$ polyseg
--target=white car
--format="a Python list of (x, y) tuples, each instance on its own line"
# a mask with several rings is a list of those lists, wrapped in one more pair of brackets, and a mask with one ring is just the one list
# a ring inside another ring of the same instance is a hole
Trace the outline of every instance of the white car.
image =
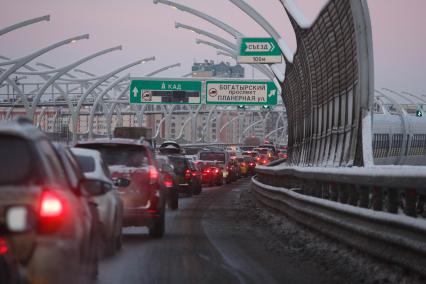
[(111, 255), (121, 248), (122, 240), (122, 225), (123, 205), (118, 193), (113, 183), (108, 167), (104, 162), (99, 152), (95, 150), (76, 148), (71, 148), (71, 150), (76, 157), (82, 169), (87, 180), (86, 187), (90, 192), (98, 206), (102, 230), (101, 234), (105, 243), (104, 250), (107, 255)]

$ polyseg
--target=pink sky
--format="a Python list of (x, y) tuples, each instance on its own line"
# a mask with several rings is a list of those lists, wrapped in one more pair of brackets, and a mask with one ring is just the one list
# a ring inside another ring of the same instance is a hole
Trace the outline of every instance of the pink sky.
[[(22, 56), (55, 42), (76, 35), (90, 33), (91, 39), (70, 46), (64, 47), (45, 55), (38, 60), (57, 66), (63, 66), (94, 52), (117, 45), (122, 44), (124, 50), (101, 57), (82, 66), (89, 71), (102, 74), (138, 59), (155, 55), (157, 60), (142, 66), (138, 66), (130, 70), (133, 76), (141, 76), (165, 65), (181, 62), (184, 66), (162, 73), (162, 76), (180, 76), (189, 72), (193, 62), (207, 59), (224, 60), (224, 57), (217, 56), (214, 50), (208, 47), (195, 44), (195, 38), (204, 38), (188, 31), (175, 29), (173, 24), (177, 21), (207, 30), (232, 40), (230, 36), (219, 29), (191, 15), (174, 10), (167, 6), (153, 4), (151, 0), (75, 0), (71, 1), (57, 0), (0, 0), (0, 27), (4, 27), (23, 20), (47, 14), (51, 14), (51, 21), (37, 24), (0, 37), (0, 54), (14, 58)], [(376, 87), (387, 87), (426, 95), (425, 77), (426, 65), (425, 47), (426, 35), (426, 18), (423, 14), (426, 9), (426, 0), (368, 0), (372, 20)], [(215, 16), (233, 26), (249, 36), (267, 36), (259, 26), (227, 0), (174, 0)], [(290, 47), (295, 48), (294, 35), (279, 0), (246, 0), (269, 20), (288, 42)], [(324, 0), (297, 0), (308, 17), (314, 17)], [(246, 73), (251, 76), (251, 68), (246, 68)]]

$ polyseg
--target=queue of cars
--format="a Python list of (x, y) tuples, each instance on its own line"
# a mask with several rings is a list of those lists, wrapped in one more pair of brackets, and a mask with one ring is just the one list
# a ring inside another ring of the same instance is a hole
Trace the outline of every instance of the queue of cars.
[(179, 145), (172, 141), (162, 143), (157, 154), (146, 141), (120, 138), (91, 140), (77, 143), (73, 148), (53, 143), (27, 119), (19, 119), (13, 122), (0, 123), (0, 155), (5, 162), (0, 164), (0, 283), (85, 283), (97, 278), (99, 257), (113, 255), (122, 248), (122, 228), (129, 226), (146, 226), (151, 238), (161, 238), (165, 232), (166, 205), (171, 211), (179, 209), (179, 195), (191, 196), (201, 194), (203, 186), (219, 186), (253, 174), (257, 161), (253, 151), (262, 152), (264, 148), (255, 149), (250, 153), (228, 151), (218, 148), (204, 148), (195, 156), (185, 156)]

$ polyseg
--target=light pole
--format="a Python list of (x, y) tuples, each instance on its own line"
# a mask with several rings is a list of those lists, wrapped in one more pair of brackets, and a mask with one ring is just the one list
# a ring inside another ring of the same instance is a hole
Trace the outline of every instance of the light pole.
[[(59, 69), (54, 70), (58, 72), (48, 80), (40, 90), (37, 94), (35, 98), (29, 115), (32, 120), (34, 117), (35, 109), (42, 96), (49, 86), (51, 86), (55, 81), (68, 72), (74, 68), (90, 60), (100, 56), (117, 50), (121, 50), (122, 46), (118, 46), (103, 50), (83, 58), (69, 65)], [(65, 94), (65, 98), (68, 103), (70, 111), (73, 107), (68, 95), (69, 94)], [(33, 73), (42, 74), (39, 72), (35, 72)]]
[(40, 17), (39, 17), (24, 21), (13, 25), (2, 29), (0, 29), (0, 36), (17, 29), (36, 23), (44, 21), (48, 21), (50, 20), (50, 16), (48, 15)]
[[(199, 11), (183, 5), (166, 0), (153, 0), (153, 4), (161, 3), (173, 7), (182, 11), (187, 12), (207, 21), (216, 26), (220, 28), (231, 35), (236, 39), (244, 37), (244, 34), (243, 34), (234, 28), (223, 22), (213, 17)], [(283, 82), (284, 76), (278, 68), (271, 65), (270, 67), (280, 81)]]
[(13, 73), (20, 68), (29, 62), (38, 57), (54, 49), (67, 44), (74, 43), (79, 40), (86, 39), (90, 38), (88, 34), (70, 38), (56, 43), (48, 46), (31, 54), (18, 59), (0, 63), (0, 67), (2, 65), (14, 65), (10, 67), (6, 70), (6, 71), (0, 74), (0, 84)]
[(119, 68), (107, 74), (102, 77), (95, 83), (91, 86), (89, 88), (80, 98), (75, 109), (72, 113), (72, 117), (73, 141), (75, 144), (77, 141), (78, 136), (77, 131), (77, 122), (83, 102), (92, 91), (93, 91), (104, 82), (113, 76), (125, 70), (140, 64), (146, 61), (146, 59), (142, 59), (129, 64)]
[[(284, 40), (274, 28), (264, 17), (248, 4), (242, 0), (228, 0), (252, 18), (255, 21), (277, 42), (280, 49), (282, 53), (291, 64), (293, 61), (293, 53), (288, 46)], [(273, 72), (276, 74), (278, 73)]]
[(163, 72), (170, 69), (177, 67), (180, 67), (181, 65), (181, 63), (177, 63), (175, 64), (169, 65), (154, 71), (146, 75), (146, 77), (151, 77), (161, 72)]

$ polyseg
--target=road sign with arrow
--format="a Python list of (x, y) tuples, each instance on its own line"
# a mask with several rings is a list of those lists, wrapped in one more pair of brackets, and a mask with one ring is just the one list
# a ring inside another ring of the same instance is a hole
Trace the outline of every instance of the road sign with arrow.
[(262, 64), (281, 63), (282, 59), (281, 51), (276, 41), (272, 38), (239, 38), (239, 54), (237, 58), (238, 63), (258, 63)]
[(146, 78), (138, 78), (132, 79), (130, 87), (130, 104), (141, 104), (145, 103), (150, 104), (201, 104), (201, 93), (202, 85), (201, 81), (191, 80), (187, 80), (179, 78), (174, 79), (154, 79), (150, 77)]

